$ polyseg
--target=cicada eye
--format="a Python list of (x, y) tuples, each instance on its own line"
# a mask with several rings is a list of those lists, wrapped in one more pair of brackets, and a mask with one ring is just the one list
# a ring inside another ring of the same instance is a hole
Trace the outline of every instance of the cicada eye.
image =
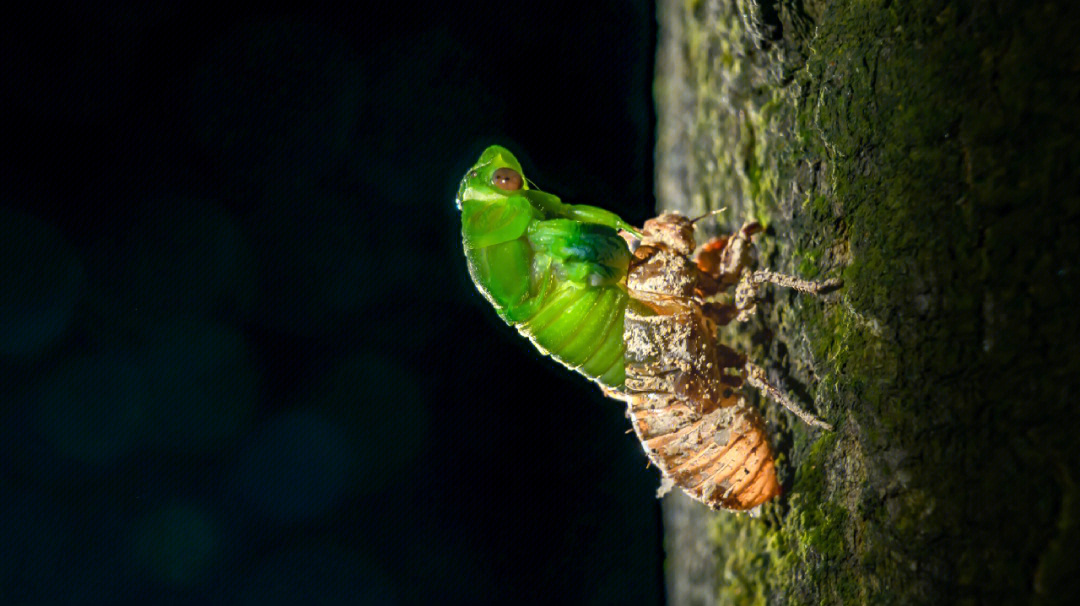
[(523, 184), (523, 180), (520, 174), (511, 168), (507, 167), (502, 167), (493, 172), (492, 179), (492, 184), (500, 189), (510, 191), (514, 191), (522, 189)]

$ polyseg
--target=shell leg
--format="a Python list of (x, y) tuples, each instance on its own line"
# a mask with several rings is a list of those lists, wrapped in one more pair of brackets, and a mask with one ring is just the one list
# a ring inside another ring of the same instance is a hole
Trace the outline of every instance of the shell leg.
[(833, 426), (800, 407), (795, 403), (782, 391), (776, 386), (769, 382), (763, 369), (748, 361), (745, 366), (746, 374), (746, 382), (753, 386), (773, 400), (782, 405), (797, 416), (808, 425), (820, 427), (832, 431)]
[(842, 286), (842, 280), (835, 278), (819, 281), (806, 280), (801, 278), (768, 270), (758, 270), (751, 273), (743, 274), (736, 287), (735, 296), (735, 306), (738, 310), (737, 321), (746, 322), (756, 309), (756, 291), (758, 286), (765, 283), (770, 283), (789, 288), (809, 294), (824, 294)]
[(718, 290), (725, 290), (738, 282), (744, 271), (752, 263), (752, 237), (764, 229), (758, 222), (747, 222), (737, 231), (729, 237), (713, 238), (699, 249), (695, 259), (698, 268), (717, 282)]

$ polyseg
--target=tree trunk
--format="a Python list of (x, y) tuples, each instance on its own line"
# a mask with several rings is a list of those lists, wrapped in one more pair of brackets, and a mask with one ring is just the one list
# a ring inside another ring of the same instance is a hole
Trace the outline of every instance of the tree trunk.
[(752, 217), (769, 228), (758, 238), (759, 266), (810, 278), (843, 277), (844, 288), (821, 298), (768, 287), (756, 321), (722, 334), (767, 367), (800, 402), (837, 426), (833, 433), (810, 428), (768, 401), (763, 401), (785, 494), (765, 506), (759, 517), (713, 512), (674, 493), (664, 501), (669, 599), (674, 604), (751, 603), (1052, 603), (1075, 599), (1080, 578), (1080, 456), (1076, 394), (1080, 394), (1080, 315), (1077, 311), (1080, 250), (1080, 59), (1076, 2), (920, 2), (801, 0), (661, 0), (656, 90), (658, 117), (657, 189), (660, 207), (692, 214), (727, 206), (720, 219), (729, 229)]

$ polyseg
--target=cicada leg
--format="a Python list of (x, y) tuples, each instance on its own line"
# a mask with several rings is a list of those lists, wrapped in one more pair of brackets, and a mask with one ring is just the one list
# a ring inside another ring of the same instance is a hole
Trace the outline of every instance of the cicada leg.
[[(747, 321), (756, 309), (756, 301), (755, 292), (758, 285), (767, 282), (787, 287), (810, 294), (820, 294), (841, 286), (839, 278), (820, 281), (811, 281), (767, 270), (759, 270), (742, 276), (736, 289), (734, 307), (738, 310), (736, 319), (741, 322)], [(769, 382), (764, 371), (747, 360), (744, 369), (747, 382), (795, 414), (807, 424), (832, 430), (832, 426), (804, 410), (791, 400), (784, 392)]]
[(759, 223), (747, 222), (737, 231), (729, 237), (714, 238), (700, 247), (695, 257), (695, 263), (701, 271), (715, 281), (716, 291), (725, 290), (738, 282), (744, 271), (752, 261), (752, 237), (763, 229)]
[(841, 286), (843, 282), (837, 278), (820, 281), (807, 280), (796, 277), (767, 270), (758, 270), (751, 273), (745, 274), (740, 279), (735, 292), (735, 306), (738, 310), (737, 321), (746, 322), (756, 309), (756, 288), (763, 283), (771, 283), (790, 288), (802, 292), (812, 294), (823, 294)]
[(746, 382), (753, 386), (793, 413), (809, 425), (821, 427), (831, 431), (833, 426), (800, 407), (795, 403), (782, 391), (776, 386), (769, 382), (763, 369), (748, 361), (745, 365)]
[[(709, 302), (702, 306), (703, 313), (719, 326), (725, 325), (733, 319), (746, 322), (756, 309), (756, 287), (767, 282), (812, 294), (820, 294), (841, 286), (841, 280), (811, 281), (767, 270), (747, 271), (751, 259), (751, 238), (763, 228), (758, 223), (747, 222), (729, 238), (715, 238), (699, 248), (695, 261), (705, 280), (698, 282), (703, 295), (708, 296), (735, 284), (734, 304)], [(769, 382), (764, 371), (747, 360), (745, 356), (718, 343), (718, 357), (721, 367), (740, 367), (747, 382), (795, 414), (807, 424), (832, 430), (832, 426), (801, 408), (776, 386)]]
[(746, 321), (756, 308), (755, 292), (758, 285), (768, 282), (813, 294), (820, 294), (841, 286), (841, 280), (811, 281), (767, 270), (746, 272), (752, 260), (752, 237), (763, 229), (759, 223), (747, 222), (731, 236), (714, 238), (698, 249), (694, 261), (703, 275), (698, 287), (701, 295), (707, 297), (735, 285), (734, 310), (730, 305), (712, 304), (707, 313), (719, 325), (724, 325), (732, 319), (732, 313), (740, 321)]

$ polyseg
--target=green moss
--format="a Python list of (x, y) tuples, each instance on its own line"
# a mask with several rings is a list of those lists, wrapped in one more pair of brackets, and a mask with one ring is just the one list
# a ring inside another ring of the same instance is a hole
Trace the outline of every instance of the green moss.
[(820, 273), (820, 263), (823, 253), (822, 249), (810, 249), (793, 255), (795, 261), (797, 259), (797, 268), (796, 272), (798, 276), (808, 279), (815, 279)]
[(814, 442), (805, 456), (803, 463), (795, 472), (794, 493), (800, 495), (803, 501), (813, 505), (819, 504), (825, 500), (825, 490), (827, 485), (825, 479), (825, 470), (829, 462), (828, 458), (836, 446), (838, 435), (834, 432), (825, 434)]
[(765, 594), (767, 576), (772, 572), (771, 558), (773, 553), (769, 548), (769, 532), (762, 520), (755, 520), (743, 515), (730, 516), (717, 516), (709, 526), (710, 538), (719, 547), (717, 578), (724, 581), (718, 584), (718, 603), (761, 605), (767, 603)]

